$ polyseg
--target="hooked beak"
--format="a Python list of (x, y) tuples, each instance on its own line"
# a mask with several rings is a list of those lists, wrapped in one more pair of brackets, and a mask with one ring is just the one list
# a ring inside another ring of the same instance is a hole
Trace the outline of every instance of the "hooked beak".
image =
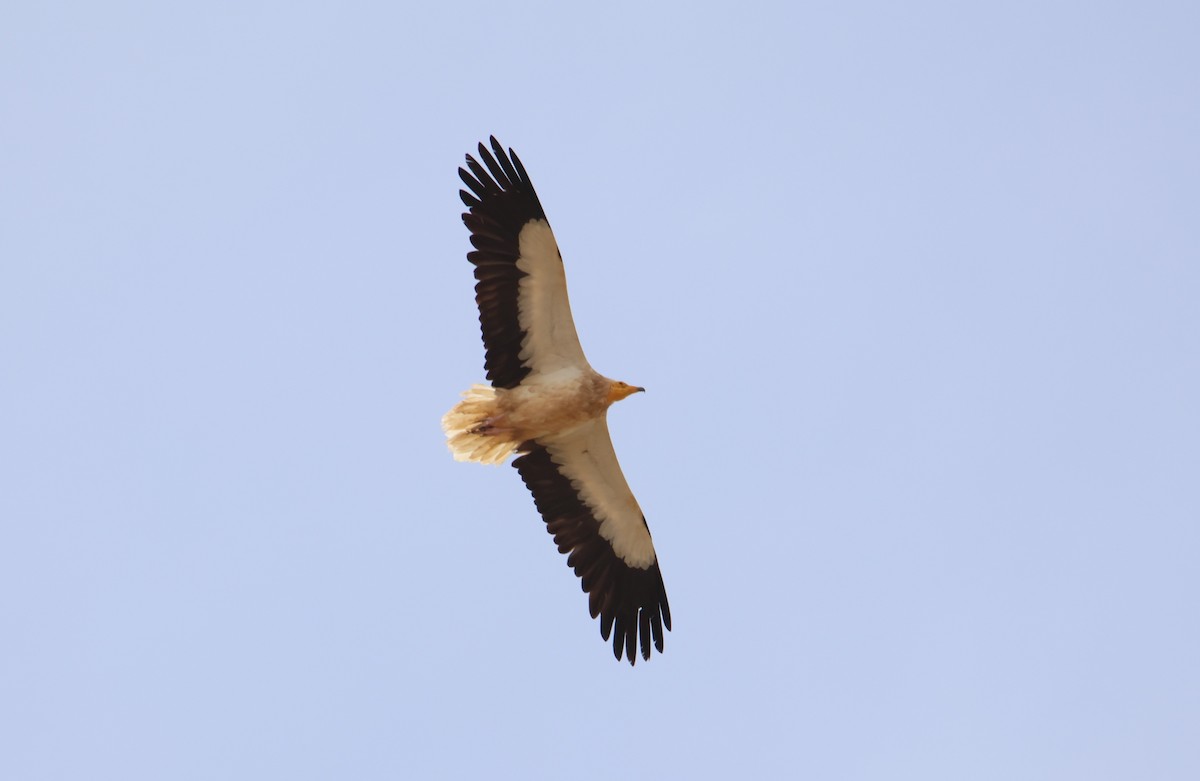
[(644, 388), (622, 384), (620, 385), (614, 384), (609, 390), (608, 405), (626, 398), (637, 392), (644, 392)]

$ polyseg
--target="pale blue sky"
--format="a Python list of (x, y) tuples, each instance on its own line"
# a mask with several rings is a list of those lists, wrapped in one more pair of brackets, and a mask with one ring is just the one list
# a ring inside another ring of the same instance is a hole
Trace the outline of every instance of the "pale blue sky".
[[(1200, 779), (1200, 11), (1194, 3), (885, 3), (519, 4), (25, 3), (0, 10), (0, 771), (2, 779), (772, 778), (1006, 780)], [(438, 418), (483, 371), (456, 171), (464, 153), (492, 132), (522, 156), (560, 239), (583, 346), (599, 371), (649, 388), (611, 414), (616, 449), (656, 537), (674, 620), (664, 654), (634, 668), (616, 662), (514, 470), (455, 463), (444, 446)]]

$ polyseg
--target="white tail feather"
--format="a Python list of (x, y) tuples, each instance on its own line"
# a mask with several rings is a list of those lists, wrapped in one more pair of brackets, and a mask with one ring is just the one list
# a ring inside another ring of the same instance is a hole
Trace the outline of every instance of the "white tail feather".
[(496, 390), (492, 387), (476, 384), (462, 394), (463, 399), (442, 417), (442, 427), (448, 439), (448, 446), (457, 461), (473, 461), (489, 464), (500, 464), (511, 455), (520, 443), (512, 440), (505, 431), (492, 428), (482, 429), (496, 414)]

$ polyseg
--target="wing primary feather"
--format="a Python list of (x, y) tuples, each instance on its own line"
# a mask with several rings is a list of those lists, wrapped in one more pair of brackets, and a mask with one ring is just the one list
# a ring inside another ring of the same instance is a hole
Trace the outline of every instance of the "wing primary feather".
[(602, 637), (605, 641), (610, 639), (611, 634), (615, 620), (615, 616), (611, 614), (601, 614), (600, 621), (600, 628)]
[(639, 610), (639, 632), (641, 648), (641, 653), (644, 660), (649, 660), (651, 653), (651, 640), (650, 611), (646, 609)]
[(511, 148), (509, 151), (512, 163), (519, 179), (525, 182), (529, 181), (528, 175), (521, 161), (515, 152)]
[(627, 629), (625, 650), (626, 658), (632, 666), (636, 663), (636, 655), (638, 640), (638, 629), (636, 616), (630, 616), (630, 625)]
[[(506, 171), (498, 164), (496, 159), (488, 149), (481, 143), (479, 147), (480, 157), (490, 173), (493, 180), (499, 185), (499, 189), (505, 191), (514, 189), (514, 183), (507, 175)], [(502, 151), (498, 151), (497, 154), (503, 156)]]
[(626, 643), (626, 634), (627, 632), (623, 615), (619, 614), (615, 617), (613, 637), (613, 649), (614, 655), (617, 660), (621, 660), (623, 651)]
[[(603, 613), (605, 591), (595, 590), (588, 594), (589, 604), (589, 613), (592, 619), (606, 615)], [(603, 630), (604, 619), (602, 617), (602, 633), (606, 640), (608, 636)]]
[(478, 181), (481, 190), (475, 190), (482, 200), (485, 196), (499, 194), (503, 188), (488, 175), (484, 168), (477, 160), (472, 157), (468, 156), (467, 161), (468, 168)]
[[(478, 178), (474, 177), (464, 169), (460, 167), (458, 173), (461, 180), (472, 193), (477, 197), (481, 197), (486, 190)], [(469, 154), (466, 159), (469, 166), (473, 160)]]
[(510, 182), (519, 182), (526, 177), (519, 176), (510, 159), (515, 158), (515, 154), (511, 148), (508, 150), (508, 154), (505, 155), (503, 148), (493, 135), (490, 139), (493, 149), (495, 150), (496, 158), (503, 170), (505, 175)]

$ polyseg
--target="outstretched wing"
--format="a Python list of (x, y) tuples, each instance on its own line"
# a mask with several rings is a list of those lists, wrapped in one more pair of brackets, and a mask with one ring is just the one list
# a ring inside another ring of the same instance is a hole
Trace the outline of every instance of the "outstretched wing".
[(561, 256), (549, 224), (524, 167), (513, 151), (506, 153), (494, 136), (490, 138), (491, 151), (479, 144), (479, 161), (467, 154), (466, 169), (459, 168), (460, 177), (469, 190), (459, 190), (468, 211), (462, 215), (475, 249), (466, 256), (475, 267), (476, 295), (485, 350), (485, 374), (494, 387), (513, 388), (531, 374), (552, 372), (560, 368), (588, 366), (572, 320)]
[(619, 467), (606, 422), (602, 417), (563, 436), (523, 443), (521, 450), (525, 453), (514, 461), (559, 549), (568, 555), (567, 562), (581, 579), (583, 589), (589, 596), (590, 615), (600, 618), (602, 637), (613, 640), (613, 651), (618, 661), (623, 653), (632, 665), (640, 642), (642, 659), (650, 659), (652, 645), (661, 653), (663, 649), (663, 630), (672, 628), (667, 598), (648, 525)]

